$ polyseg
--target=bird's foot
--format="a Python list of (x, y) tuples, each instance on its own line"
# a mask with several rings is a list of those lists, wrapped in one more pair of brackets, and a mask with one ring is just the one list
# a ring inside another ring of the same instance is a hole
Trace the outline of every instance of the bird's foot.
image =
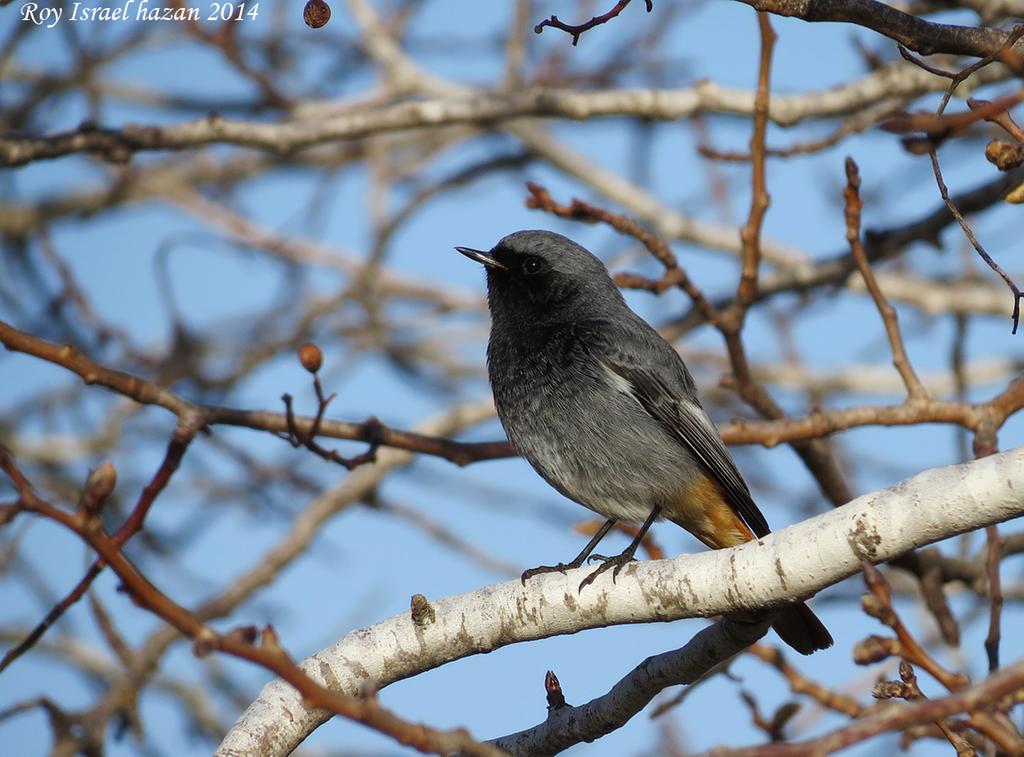
[(593, 571), (580, 583), (578, 591), (582, 591), (584, 587), (594, 582), (598, 576), (612, 568), (613, 584), (617, 575), (626, 564), (635, 561), (634, 552), (633, 550), (628, 549), (617, 556), (610, 557), (602, 555), (591, 555), (589, 560), (599, 560), (603, 563)]
[(524, 586), (528, 579), (538, 575), (554, 572), (559, 572), (563, 574), (568, 570), (577, 568), (581, 566), (583, 561), (581, 560), (577, 561), (575, 560), (568, 563), (561, 563), (551, 566), (540, 566), (526, 570), (521, 575), (521, 581)]

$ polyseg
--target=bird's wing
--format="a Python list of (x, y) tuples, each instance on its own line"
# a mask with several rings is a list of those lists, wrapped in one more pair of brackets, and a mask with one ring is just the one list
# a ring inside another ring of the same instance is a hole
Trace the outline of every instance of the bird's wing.
[(584, 337), (587, 349), (609, 372), (616, 388), (629, 394), (656, 420), (691, 451), (709, 473), (721, 486), (726, 501), (759, 538), (771, 531), (766, 520), (752, 499), (747, 486), (721, 439), (716, 428), (699, 403), (692, 378), (675, 350), (646, 323), (637, 318), (624, 328), (621, 322), (596, 324)]

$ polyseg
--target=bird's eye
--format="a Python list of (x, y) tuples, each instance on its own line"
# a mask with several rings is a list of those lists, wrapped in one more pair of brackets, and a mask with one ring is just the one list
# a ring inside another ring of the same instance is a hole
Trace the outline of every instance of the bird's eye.
[(536, 274), (541, 272), (543, 268), (543, 262), (540, 258), (531, 256), (525, 259), (522, 266), (523, 272), (528, 275)]

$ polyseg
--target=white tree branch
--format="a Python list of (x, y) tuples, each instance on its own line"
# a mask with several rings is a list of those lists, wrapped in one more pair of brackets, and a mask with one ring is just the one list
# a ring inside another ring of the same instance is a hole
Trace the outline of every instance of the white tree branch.
[[(0, 139), (0, 166), (11, 167), (79, 152), (101, 153), (114, 162), (127, 161), (135, 151), (182, 150), (222, 142), (280, 154), (327, 143), (413, 129), (460, 125), (491, 127), (519, 119), (556, 118), (579, 120), (612, 116), (627, 116), (675, 122), (702, 113), (751, 115), (755, 93), (704, 81), (690, 87), (667, 90), (642, 89), (581, 92), (567, 89), (536, 87), (514, 92), (487, 92), (446, 85), (443, 94), (428, 99), (357, 108), (346, 102), (300, 109), (301, 115), (270, 123), (211, 116), (175, 124), (126, 124), (114, 130), (88, 125), (70, 131), (40, 136), (5, 136)], [(781, 126), (791, 126), (809, 119), (842, 117), (883, 100), (910, 99), (948, 87), (948, 80), (902, 62), (875, 71), (856, 81), (833, 88), (794, 95), (771, 95), (768, 117)], [(975, 74), (958, 89), (961, 95), (983, 85), (1008, 78), (1008, 68), (995, 64)], [(405, 65), (402, 76), (408, 80), (411, 74)]]
[[(331, 647), (305, 660), (302, 667), (312, 678), (329, 687), (355, 693), (369, 682), (381, 687), (455, 660), (520, 642), (618, 624), (673, 620), (771, 608), (808, 596), (857, 572), (861, 556), (880, 563), (914, 548), (1024, 514), (1024, 447), (970, 463), (928, 470), (892, 488), (859, 497), (846, 505), (737, 548), (628, 565), (614, 584), (607, 573), (581, 593), (576, 590), (587, 569), (537, 577), (524, 586), (517, 580), (436, 601), (429, 610), (398, 615), (369, 627), (353, 631)], [(218, 751), (218, 755), (287, 754), (329, 716), (325, 712), (305, 708), (295, 690), (279, 680), (269, 683), (227, 734)]]

